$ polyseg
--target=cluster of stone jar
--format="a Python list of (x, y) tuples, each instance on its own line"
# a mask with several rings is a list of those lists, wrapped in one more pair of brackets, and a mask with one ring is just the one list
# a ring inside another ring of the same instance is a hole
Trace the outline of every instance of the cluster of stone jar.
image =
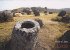
[(57, 15), (62, 18), (59, 20), (58, 18), (58, 20), (63, 22), (70, 23), (70, 15), (68, 15), (67, 16), (66, 11), (63, 10)]

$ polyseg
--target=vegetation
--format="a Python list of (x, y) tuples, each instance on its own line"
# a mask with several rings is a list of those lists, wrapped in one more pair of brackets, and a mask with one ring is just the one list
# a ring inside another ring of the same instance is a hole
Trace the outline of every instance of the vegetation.
[(1, 12), (0, 13), (0, 22), (2, 22), (13, 21), (13, 13), (10, 12), (12, 11), (6, 10)]
[(41, 48), (44, 49), (49, 49), (50, 50), (50, 48), (54, 48), (55, 44), (55, 41), (64, 34), (64, 31), (69, 29), (67, 26), (70, 24), (66, 24), (61, 22), (59, 23), (55, 21), (53, 21), (50, 19), (56, 18), (57, 14), (58, 13), (54, 13), (50, 15), (51, 14), (46, 15), (42, 15), (43, 13), (42, 14), (41, 12), (41, 16), (35, 17), (32, 16), (34, 15), (25, 15), (21, 17), (16, 17), (12, 18), (15, 20), (11, 22), (1, 23), (0, 24), (0, 48), (4, 48), (5, 49), (6, 42), (10, 40), (12, 32), (12, 30), (16, 22), (23, 19), (38, 19), (36, 18), (42, 19), (45, 24), (40, 30), (38, 37), (37, 43), (35, 47), (36, 50), (40, 50)]

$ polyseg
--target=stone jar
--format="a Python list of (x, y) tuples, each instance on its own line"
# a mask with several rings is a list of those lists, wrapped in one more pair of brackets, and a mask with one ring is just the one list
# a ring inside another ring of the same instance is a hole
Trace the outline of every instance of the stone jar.
[(16, 23), (14, 27), (12, 32), (11, 43), (11, 50), (32, 50), (33, 47), (37, 38), (40, 27), (39, 23), (34, 20), (28, 19), (24, 19), (26, 20), (21, 20)]

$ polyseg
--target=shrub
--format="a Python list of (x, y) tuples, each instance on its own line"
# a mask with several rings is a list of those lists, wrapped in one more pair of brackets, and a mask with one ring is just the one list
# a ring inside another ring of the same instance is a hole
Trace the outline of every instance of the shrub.
[(14, 20), (13, 19), (13, 13), (10, 12), (12, 11), (6, 10), (1, 12), (0, 13), (0, 22), (5, 22)]

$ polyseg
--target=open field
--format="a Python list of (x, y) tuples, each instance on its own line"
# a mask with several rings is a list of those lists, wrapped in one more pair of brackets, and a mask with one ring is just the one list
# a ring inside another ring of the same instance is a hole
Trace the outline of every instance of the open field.
[[(51, 48), (54, 48), (55, 42), (59, 37), (63, 35), (65, 30), (68, 30), (68, 28), (64, 27), (67, 25), (54, 21), (50, 20), (54, 18), (57, 16), (57, 13), (52, 13), (54, 14), (42, 15), (41, 13), (41, 16), (36, 16), (36, 17), (32, 15), (24, 15), (21, 17), (14, 17), (14, 21), (12, 22), (10, 22), (0, 23), (0, 42), (3, 42), (9, 40), (11, 36), (12, 30), (16, 22), (23, 19), (34, 19), (39, 18), (43, 20), (45, 24), (40, 30), (39, 33), (36, 47), (34, 48), (37, 50), (44, 50), (44, 49), (48, 50), (46, 49), (51, 50)], [(1, 45), (0, 44), (0, 46), (1, 46)]]

